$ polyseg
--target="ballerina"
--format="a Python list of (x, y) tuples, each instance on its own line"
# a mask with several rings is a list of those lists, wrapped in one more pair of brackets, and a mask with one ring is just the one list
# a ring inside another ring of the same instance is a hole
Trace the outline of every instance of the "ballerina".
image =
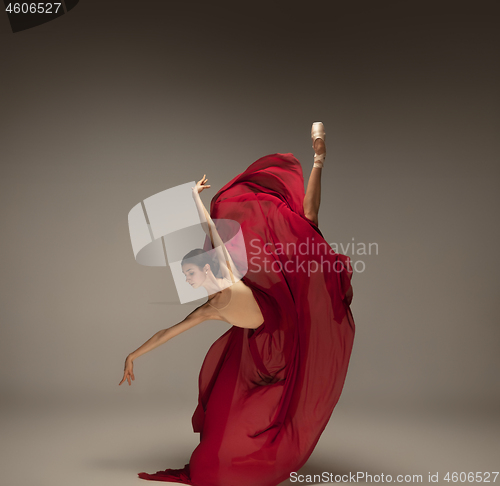
[[(321, 193), (321, 174), (326, 153), (324, 126), (320, 121), (312, 125), (311, 136), (315, 153), (313, 166), (305, 195), (301, 166), (292, 154), (273, 154), (259, 159), (222, 188), (213, 198), (210, 209), (213, 217), (231, 219), (240, 222), (246, 248), (252, 249), (249, 270), (244, 276), (239, 272), (199, 194), (210, 187), (205, 174), (192, 190), (203, 228), (208, 238), (205, 248), (193, 250), (184, 256), (181, 265), (188, 284), (195, 288), (204, 286), (209, 299), (176, 325), (158, 332), (126, 358), (122, 383), (134, 381), (133, 360), (206, 320), (222, 320), (233, 326), (210, 347), (200, 372), (198, 405), (192, 419), (194, 432), (200, 432), (200, 443), (183, 469), (167, 469), (153, 474), (139, 473), (141, 479), (175, 482), (200, 486), (275, 486), (305, 464), (327, 423), (340, 396), (347, 372), (355, 330), (350, 305), (352, 298), (350, 257), (336, 253), (329, 247), (311, 254), (298, 254), (293, 250), (281, 253), (271, 251), (280, 242), (304, 243), (310, 239), (326, 243), (317, 224)], [(269, 261), (279, 264), (277, 270), (263, 271), (263, 263)], [(298, 264), (299, 269), (308, 267), (307, 275), (286, 266), (290, 262)], [(215, 258), (209, 257), (207, 251), (215, 249)]]

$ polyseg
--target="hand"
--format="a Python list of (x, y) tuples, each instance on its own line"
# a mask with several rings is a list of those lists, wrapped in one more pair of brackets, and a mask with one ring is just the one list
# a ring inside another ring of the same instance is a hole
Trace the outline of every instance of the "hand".
[(125, 361), (124, 374), (122, 381), (118, 384), (121, 385), (124, 381), (128, 380), (129, 386), (131, 385), (131, 379), (135, 381), (135, 377), (133, 371), (133, 362), (129, 355)]
[(196, 186), (192, 188), (194, 193), (195, 190), (198, 194), (202, 192), (203, 190), (208, 188), (212, 186), (208, 185), (206, 185), (207, 179), (204, 174), (203, 178), (199, 181), (197, 182)]

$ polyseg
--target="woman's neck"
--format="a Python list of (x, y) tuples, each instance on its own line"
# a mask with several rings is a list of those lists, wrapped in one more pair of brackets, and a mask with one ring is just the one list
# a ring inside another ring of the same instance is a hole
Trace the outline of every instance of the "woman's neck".
[(208, 300), (212, 300), (217, 294), (222, 292), (223, 289), (221, 284), (223, 279), (218, 279), (212, 276), (209, 280), (209, 281), (204, 284), (205, 289), (206, 289), (209, 296), (213, 295), (213, 297)]

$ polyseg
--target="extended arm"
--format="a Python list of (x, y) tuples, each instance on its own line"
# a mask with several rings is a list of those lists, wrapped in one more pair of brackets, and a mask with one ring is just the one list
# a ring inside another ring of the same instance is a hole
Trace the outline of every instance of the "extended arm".
[(124, 374), (123, 378), (119, 385), (126, 381), (131, 385), (131, 380), (135, 380), (133, 369), (133, 361), (138, 357), (156, 348), (181, 333), (207, 320), (221, 320), (218, 316), (214, 314), (212, 310), (206, 303), (196, 309), (191, 313), (181, 322), (169, 328), (159, 331), (141, 346), (133, 352), (129, 354), (125, 361)]
[(155, 334), (147, 341), (129, 355), (130, 359), (133, 361), (138, 357), (152, 350), (165, 343), (174, 337), (187, 330), (209, 319), (215, 318), (211, 314), (209, 309), (207, 309), (206, 304), (203, 304), (188, 315), (184, 320), (169, 328), (159, 331)]

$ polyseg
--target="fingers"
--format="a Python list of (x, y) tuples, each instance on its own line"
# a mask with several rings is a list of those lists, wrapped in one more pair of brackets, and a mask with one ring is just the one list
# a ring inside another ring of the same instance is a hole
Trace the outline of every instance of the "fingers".
[(119, 384), (120, 386), (124, 381), (128, 381), (128, 384), (131, 385), (131, 379), (134, 380), (135, 380), (135, 377), (133, 373), (127, 372), (124, 376), (122, 380)]
[[(209, 188), (212, 186), (210, 185), (205, 185), (208, 180), (208, 179), (206, 176), (206, 174), (204, 174), (202, 179), (200, 179), (197, 183), (197, 188), (200, 193), (204, 188)], [(194, 189), (193, 187), (192, 189)]]

